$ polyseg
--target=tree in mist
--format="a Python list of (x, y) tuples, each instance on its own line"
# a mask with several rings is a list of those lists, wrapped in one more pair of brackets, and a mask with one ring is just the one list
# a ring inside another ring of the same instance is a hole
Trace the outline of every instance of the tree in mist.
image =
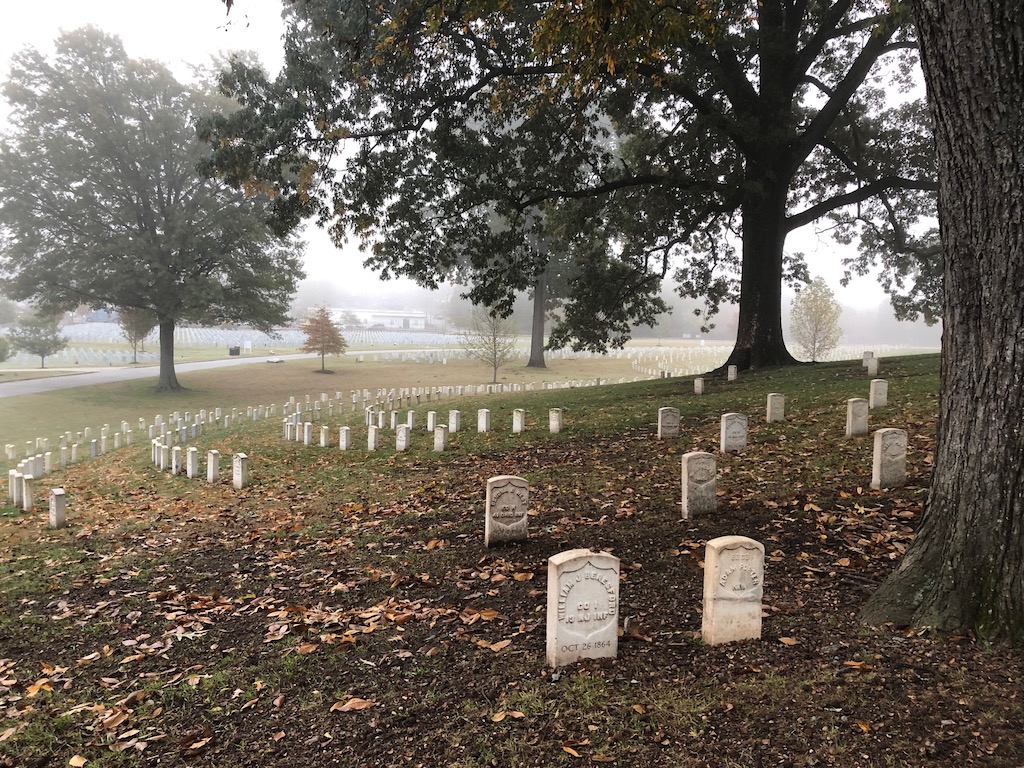
[(469, 357), (485, 364), (492, 370), (492, 383), (497, 383), (498, 370), (516, 357), (516, 346), (517, 338), (514, 326), (509, 319), (498, 314), (493, 311), (489, 312), (482, 309), (475, 309), (470, 328), (463, 332), (461, 343)]
[[(478, 305), (503, 308), (502, 291), (527, 291), (548, 265), (528, 241), (545, 237), (568, 258), (563, 309), (547, 343), (599, 350), (615, 345), (643, 315), (672, 267), (681, 294), (706, 300), (710, 312), (731, 299), (739, 302), (737, 340), (728, 362), (746, 368), (792, 363), (782, 332), (782, 285), (805, 279), (806, 265), (784, 247), (791, 231), (824, 219), (839, 237), (858, 241), (866, 231), (897, 231), (887, 242), (906, 245), (901, 259), (921, 256), (908, 232), (934, 212), (934, 159), (929, 118), (922, 99), (909, 98), (918, 64), (915, 34), (907, 3), (872, 0), (796, 3), (773, 0), (674, 5), (652, 0), (510, 3), (324, 0), (287, 4), (286, 66), (274, 81), (259, 69), (235, 63), (221, 82), (243, 109), (213, 121), (206, 134), (217, 149), (216, 166), (232, 183), (274, 187), (276, 222), (288, 231), (308, 217), (328, 224), (337, 242), (354, 235), (368, 248), (368, 264), (386, 276), (407, 275), (432, 286), (463, 259), (470, 259), (469, 294)], [(595, 228), (602, 242), (573, 247)], [(881, 282), (896, 290), (899, 282), (887, 271)], [(560, 226), (563, 219), (582, 221), (582, 226)], [(509, 226), (492, 227), (495, 215)]]
[(241, 191), (200, 175), (196, 167), (210, 149), (196, 139), (195, 126), (202, 114), (225, 106), (223, 99), (178, 83), (166, 68), (151, 61), (129, 59), (119, 39), (91, 27), (61, 34), (52, 59), (31, 48), (14, 56), (3, 92), (11, 106), (10, 131), (0, 139), (0, 273), (6, 294), (15, 299), (30, 299), (45, 312), (56, 313), (84, 305), (145, 310), (155, 315), (160, 335), (160, 367), (157, 390), (181, 389), (174, 370), (174, 330), (181, 322), (243, 322), (266, 331), (286, 320), (289, 298), (302, 274), (297, 242), (280, 240), (266, 225), (269, 201), (253, 189)]
[(325, 355), (342, 355), (347, 348), (347, 344), (338, 325), (334, 322), (330, 313), (325, 307), (320, 307), (311, 311), (307, 319), (303, 322), (301, 327), (305, 337), (301, 351), (319, 354), (321, 358), (321, 372), (327, 372), (325, 368)]
[(843, 309), (822, 277), (817, 277), (799, 291), (792, 303), (790, 319), (790, 331), (802, 354), (813, 362), (819, 362), (824, 355), (833, 350), (837, 346), (842, 334), (839, 322)]
[(151, 311), (142, 308), (120, 307), (117, 312), (117, 321), (124, 337), (132, 348), (133, 354), (133, 363), (138, 363), (137, 356), (140, 347), (144, 350), (144, 340), (157, 324), (157, 319)]
[(10, 356), (12, 351), (10, 342), (6, 336), (0, 335), (0, 363), (6, 361)]
[(66, 347), (68, 342), (67, 338), (61, 335), (56, 318), (34, 313), (22, 317), (18, 325), (8, 332), (9, 339), (14, 348), (24, 351), (41, 359), (41, 368), (45, 368), (45, 359)]

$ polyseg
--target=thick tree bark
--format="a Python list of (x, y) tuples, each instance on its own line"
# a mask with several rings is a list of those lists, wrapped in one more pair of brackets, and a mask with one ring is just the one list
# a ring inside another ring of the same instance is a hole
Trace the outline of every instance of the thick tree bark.
[(781, 314), (781, 291), (783, 268), (783, 251), (786, 233), (785, 227), (786, 185), (778, 182), (778, 176), (766, 172), (759, 185), (761, 191), (742, 206), (742, 267), (738, 325), (736, 343), (725, 365), (736, 365), (740, 370), (790, 365), (798, 362), (788, 351), (784, 342)]
[(160, 319), (159, 324), (160, 362), (159, 376), (156, 391), (169, 391), (184, 389), (177, 380), (174, 365), (174, 342), (175, 320), (171, 319)]
[(932, 482), (918, 535), (897, 569), (871, 598), (862, 615), (868, 623), (931, 626), (944, 631), (970, 629), (982, 640), (1024, 646), (1024, 386), (1024, 55), (1024, 5), (997, 0), (915, 0), (913, 6), (921, 40), (923, 65), (935, 127), (940, 185), (940, 228), (944, 249), (944, 324), (939, 423)]
[(527, 364), (527, 368), (546, 368), (544, 353), (545, 318), (548, 294), (547, 277), (547, 268), (537, 276), (534, 286), (533, 299), (533, 309), (531, 333), (531, 351), (529, 360)]

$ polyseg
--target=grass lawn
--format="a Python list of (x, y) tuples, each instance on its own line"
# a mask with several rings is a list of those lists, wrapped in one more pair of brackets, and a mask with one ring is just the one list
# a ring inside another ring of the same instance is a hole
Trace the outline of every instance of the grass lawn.
[[(857, 361), (747, 374), (733, 384), (714, 377), (700, 398), (686, 379), (442, 401), (416, 406), (419, 425), (429, 410), (461, 409), (466, 430), (451, 436), (450, 451), (435, 455), (429, 435), (416, 431), (411, 451), (396, 454), (390, 430), (376, 453), (285, 443), (278, 422), (246, 422), (204, 434), (197, 447), (250, 455), (253, 485), (243, 490), (162, 474), (148, 463), (148, 444), (77, 464), (45, 480), (67, 491), (69, 527), (51, 531), (41, 513), (0, 510), (0, 766), (224, 766), (684, 766), (1018, 766), (1024, 762), (1020, 698), (1024, 661), (1016, 651), (979, 649), (970, 638), (860, 626), (857, 611), (911, 541), (929, 479), (937, 396), (937, 356), (885, 360), (890, 405), (871, 412), (871, 427), (901, 427), (909, 433), (908, 485), (895, 491), (870, 491), (871, 437), (844, 438), (845, 400), (867, 395), (868, 379)], [(619, 656), (551, 670), (545, 664), (546, 559), (577, 546), (612, 551), (621, 561)], [(766, 544), (762, 640), (709, 647), (700, 641), (703, 552), (708, 540), (730, 533)], [(750, 443), (738, 454), (718, 455), (718, 512), (696, 520), (679, 520), (680, 455), (691, 450), (716, 451), (720, 415), (728, 410), (750, 415)], [(482, 542), (484, 484), (498, 474), (518, 474), (530, 482), (530, 536), (522, 542), (486, 549)], [(681, 438), (655, 440), (656, 409), (666, 404), (681, 409)], [(282, 401), (289, 382), (283, 379), (237, 393), (240, 405)], [(223, 387), (192, 381), (191, 409), (225, 403)], [(764, 423), (768, 392), (787, 393), (787, 422)], [(355, 446), (366, 446), (360, 414), (346, 414), (325, 424), (352, 427)], [(488, 406), (495, 431), (477, 435), (471, 413)], [(547, 434), (547, 410), (565, 408), (564, 432)], [(527, 433), (511, 435), (511, 410), (527, 409)], [(308, 392), (355, 388), (311, 383)]]

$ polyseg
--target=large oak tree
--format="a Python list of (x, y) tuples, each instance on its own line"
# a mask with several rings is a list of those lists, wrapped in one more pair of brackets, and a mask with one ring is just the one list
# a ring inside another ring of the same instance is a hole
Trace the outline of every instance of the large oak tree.
[(195, 135), (198, 118), (224, 102), (177, 82), (162, 64), (128, 58), (119, 40), (91, 27), (61, 35), (52, 60), (32, 48), (15, 55), (4, 93), (11, 106), (11, 130), (0, 139), (0, 262), (9, 296), (32, 300), (43, 311), (54, 312), (84, 305), (145, 310), (156, 316), (160, 337), (159, 389), (179, 389), (174, 367), (174, 329), (179, 322), (245, 322), (265, 330), (285, 320), (290, 297), (301, 274), (296, 243), (279, 239), (266, 224), (268, 200), (239, 191), (198, 174), (197, 165), (210, 151)]
[(985, 641), (1004, 641), (1024, 648), (1024, 281), (1024, 6), (1018, 0), (914, 0), (914, 13), (920, 35), (926, 84), (934, 120), (939, 174), (939, 224), (944, 251), (943, 340), (939, 421), (933, 475), (920, 530), (895, 572), (872, 597), (864, 613), (867, 621), (930, 626), (947, 631), (970, 629)]
[[(430, 286), (468, 258), (472, 299), (498, 307), (509, 293), (532, 286), (548, 263), (527, 245), (530, 238), (547, 238), (567, 255), (563, 307), (551, 341), (596, 349), (623, 341), (622, 328), (649, 318), (660, 281), (675, 265), (681, 294), (706, 298), (712, 310), (729, 298), (739, 300), (738, 339), (729, 363), (751, 368), (792, 362), (781, 335), (781, 290), (784, 279), (804, 277), (799, 257), (785, 250), (787, 234), (824, 218), (843, 239), (866, 235), (886, 247), (864, 252), (869, 259), (896, 249), (920, 255), (912, 224), (933, 212), (934, 180), (927, 116), (920, 100), (883, 98), (912, 84), (917, 50), (906, 4), (884, 0), (774, 0), (681, 4), (652, 0), (534, 3), (325, 0), (287, 4), (286, 68), (273, 82), (256, 68), (235, 64), (223, 83), (244, 108), (212, 125), (210, 135), (219, 147), (217, 167), (236, 183), (268, 183), (280, 192), (275, 213), (286, 230), (308, 215), (329, 226), (338, 242), (354, 231), (369, 251), (368, 263), (385, 274), (407, 274)], [(882, 262), (892, 286), (920, 271), (912, 258)], [(511, 225), (497, 231), (489, 225), (496, 213)]]

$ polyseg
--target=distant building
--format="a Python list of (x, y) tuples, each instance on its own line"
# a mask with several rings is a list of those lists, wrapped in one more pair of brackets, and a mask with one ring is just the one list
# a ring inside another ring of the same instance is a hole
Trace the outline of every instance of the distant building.
[(350, 325), (353, 317), (357, 320), (362, 327), (393, 330), (431, 330), (443, 327), (443, 318), (439, 316), (431, 316), (422, 311), (408, 310), (375, 310), (330, 308), (329, 311), (334, 322), (344, 327)]

